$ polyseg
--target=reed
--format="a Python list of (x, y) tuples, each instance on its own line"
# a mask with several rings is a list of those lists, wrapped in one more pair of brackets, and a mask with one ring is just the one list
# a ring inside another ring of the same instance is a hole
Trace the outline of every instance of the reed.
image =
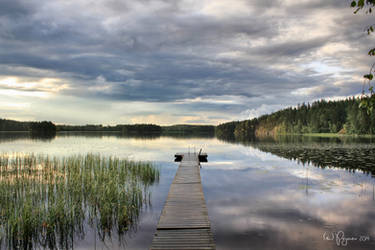
[(159, 180), (159, 171), (150, 163), (125, 160), (114, 157), (103, 157), (98, 154), (77, 155), (57, 158), (44, 155), (24, 154), (5, 154), (0, 154), (0, 247), (6, 249), (19, 248), (30, 249), (36, 247), (45, 247), (50, 249), (61, 248), (72, 248), (75, 239), (84, 237), (86, 224), (94, 228), (100, 239), (104, 240), (116, 231), (120, 237), (136, 225), (141, 208), (150, 201), (150, 195), (148, 187)]

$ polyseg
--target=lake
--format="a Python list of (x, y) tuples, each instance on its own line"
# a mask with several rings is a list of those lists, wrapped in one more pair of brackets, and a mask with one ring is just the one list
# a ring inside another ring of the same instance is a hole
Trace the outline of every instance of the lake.
[(344, 249), (375, 249), (375, 196), (374, 192), (375, 144), (371, 139), (301, 137), (269, 138), (252, 142), (228, 142), (213, 138), (176, 138), (168, 137), (140, 138), (122, 137), (115, 134), (88, 133), (84, 134), (72, 133), (60, 133), (55, 137), (47, 139), (36, 139), (22, 133), (0, 133), (0, 152), (13, 153), (23, 152), (59, 156), (68, 156), (76, 154), (99, 153), (104, 156), (113, 156), (135, 160), (152, 161), (160, 171), (160, 181), (150, 187), (151, 197), (151, 204), (143, 207), (137, 225), (120, 241), (114, 236), (104, 242), (100, 241), (93, 230), (89, 226), (85, 227), (85, 237), (74, 242), (74, 249), (147, 249), (151, 244), (159, 217), (178, 166), (174, 161), (174, 154), (178, 152), (197, 151), (201, 148), (208, 154), (208, 163), (202, 163), (201, 173), (202, 183), (212, 229), (218, 249)]

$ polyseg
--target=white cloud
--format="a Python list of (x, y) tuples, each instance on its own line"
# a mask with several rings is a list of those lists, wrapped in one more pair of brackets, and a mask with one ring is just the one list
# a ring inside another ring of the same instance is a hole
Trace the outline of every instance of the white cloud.
[(248, 109), (242, 112), (241, 113), (240, 115), (241, 119), (250, 119), (258, 117), (265, 114), (269, 114), (285, 107), (281, 104), (272, 104), (274, 105), (261, 104), (259, 107)]

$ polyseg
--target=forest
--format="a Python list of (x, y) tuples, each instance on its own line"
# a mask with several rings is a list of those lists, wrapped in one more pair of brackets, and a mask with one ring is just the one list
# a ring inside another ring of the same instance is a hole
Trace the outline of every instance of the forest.
[(123, 125), (106, 126), (100, 125), (92, 125), (89, 124), (85, 125), (57, 125), (57, 129), (58, 131), (85, 132), (116, 132), (128, 135), (136, 134), (160, 134), (161, 132), (161, 127), (157, 125), (151, 124), (145, 124)]
[(165, 135), (175, 136), (182, 135), (186, 135), (204, 137), (211, 137), (215, 136), (215, 126), (207, 125), (173, 125), (171, 126), (163, 126), (162, 129), (162, 134)]
[(33, 135), (47, 136), (52, 135), (56, 133), (56, 127), (53, 123), (48, 121), (36, 122), (23, 122), (11, 120), (4, 119), (0, 119), (0, 131), (18, 132), (19, 131), (29, 131)]
[(31, 122), (23, 122), (11, 120), (4, 119), (0, 119), (0, 131), (30, 131), (31, 129)]
[(332, 101), (321, 100), (309, 104), (304, 103), (295, 107), (291, 107), (269, 114), (258, 117), (253, 119), (241, 121), (235, 121), (221, 124), (217, 126), (215, 132), (217, 137), (224, 139), (248, 140), (257, 136), (270, 136), (280, 134), (295, 134), (320, 133), (359, 134), (357, 135), (370, 134), (375, 134), (375, 115), (368, 112), (368, 110), (360, 107), (361, 98), (350, 97), (344, 100)]
[(95, 125), (91, 124), (83, 125), (56, 125), (51, 122), (44, 121), (42, 122), (24, 122), (4, 119), (0, 119), (0, 131), (7, 131), (11, 132), (20, 131), (25, 131), (30, 132), (34, 135), (47, 135), (58, 132), (115, 132), (125, 136), (142, 136), (146, 135), (161, 136), (206, 136), (213, 137), (215, 134), (215, 126), (207, 125), (182, 125), (162, 126), (151, 124), (122, 124), (111, 126)]
[(72, 131), (95, 132), (118, 132), (124, 135), (148, 135), (150, 134), (160, 136), (172, 136), (187, 135), (192, 136), (197, 135), (206, 135), (215, 136), (215, 127), (208, 125), (181, 125), (161, 126), (153, 124), (121, 124), (113, 126), (93, 125), (76, 126), (68, 125), (57, 125), (58, 131)]

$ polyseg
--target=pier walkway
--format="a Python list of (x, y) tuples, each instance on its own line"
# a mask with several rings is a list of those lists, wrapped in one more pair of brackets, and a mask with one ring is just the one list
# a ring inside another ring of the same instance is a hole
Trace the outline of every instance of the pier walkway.
[[(167, 199), (161, 214), (155, 235), (150, 250), (163, 250), (196, 249), (215, 249), (215, 245), (210, 226), (204, 195), (202, 189), (200, 173), (200, 158), (202, 161), (202, 154), (188, 153), (176, 154), (176, 159), (182, 159), (169, 191)], [(203, 154), (203, 158), (208, 156)]]

